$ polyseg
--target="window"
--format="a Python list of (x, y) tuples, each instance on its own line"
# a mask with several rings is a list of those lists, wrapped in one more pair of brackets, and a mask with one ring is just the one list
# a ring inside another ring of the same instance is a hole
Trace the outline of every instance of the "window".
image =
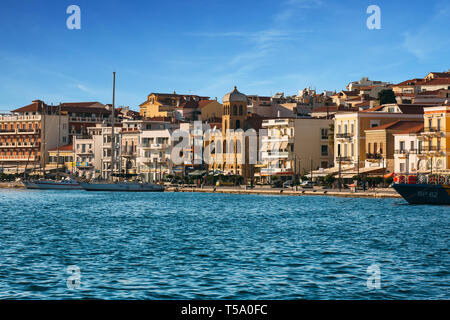
[(441, 119), (437, 119), (437, 130), (440, 131), (441, 129)]
[(239, 115), (243, 115), (243, 107), (241, 104), (239, 107)]
[(405, 149), (405, 141), (400, 141), (400, 151), (404, 151)]
[(344, 126), (344, 133), (348, 133), (348, 128), (346, 123)]
[(233, 115), (237, 115), (237, 107), (235, 104), (233, 107)]
[(370, 123), (370, 128), (376, 127), (380, 125), (380, 120), (371, 120)]
[(354, 145), (352, 142), (351, 147), (351, 155), (353, 158), (354, 154)]
[(341, 125), (338, 125), (338, 129), (337, 133), (340, 134), (341, 132)]
[(405, 172), (405, 163), (400, 163), (400, 172)]
[(431, 117), (428, 121), (428, 125), (431, 130), (432, 127), (432, 121)]
[(413, 151), (414, 149), (414, 141), (411, 141), (410, 144), (410, 151)]
[(328, 156), (328, 145), (321, 145), (321, 156)]
[(423, 141), (419, 141), (418, 144), (418, 153), (421, 153), (423, 150)]
[(367, 153), (371, 153), (371, 143), (368, 143), (367, 152)]
[(437, 143), (436, 148), (437, 146), (437, 151), (440, 151), (441, 149), (441, 139), (439, 138), (437, 138)]
[(341, 146), (339, 143), (337, 146), (337, 151), (338, 149), (337, 154), (339, 156), (341, 156)]
[(321, 139), (324, 140), (328, 140), (328, 129), (322, 128), (321, 129)]
[(383, 143), (382, 142), (380, 143), (379, 152), (381, 154), (383, 154)]
[(378, 151), (378, 147), (377, 143), (374, 143), (374, 153), (378, 153), (379, 149)]
[(354, 134), (354, 125), (352, 122), (351, 127), (351, 134)]

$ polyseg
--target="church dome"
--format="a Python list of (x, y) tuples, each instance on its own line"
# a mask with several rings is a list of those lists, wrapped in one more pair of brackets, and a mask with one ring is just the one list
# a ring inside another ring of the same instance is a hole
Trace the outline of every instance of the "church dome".
[(236, 86), (235, 86), (233, 91), (224, 95), (223, 99), (223, 103), (230, 102), (247, 102), (247, 97), (246, 95), (241, 93), (238, 91)]

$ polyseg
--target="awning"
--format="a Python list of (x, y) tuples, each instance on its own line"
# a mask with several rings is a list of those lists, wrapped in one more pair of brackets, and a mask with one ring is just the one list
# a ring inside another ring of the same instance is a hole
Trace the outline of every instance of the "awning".
[(383, 176), (386, 180), (386, 178), (390, 178), (394, 176), (394, 173), (392, 172), (387, 174), (386, 174)]

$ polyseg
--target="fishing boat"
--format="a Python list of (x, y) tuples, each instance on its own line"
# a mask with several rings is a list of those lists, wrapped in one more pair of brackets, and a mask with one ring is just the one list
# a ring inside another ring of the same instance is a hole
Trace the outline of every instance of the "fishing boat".
[(409, 177), (400, 176), (399, 178), (395, 177), (393, 187), (409, 204), (427, 204), (450, 205), (450, 179), (443, 176), (438, 177), (434, 176), (428, 176), (430, 177), (422, 176), (419, 177), (415, 176), (407, 176)]
[(68, 178), (61, 180), (50, 180), (46, 179), (36, 180), (26, 180), (22, 181), (26, 188), (29, 189), (56, 190), (78, 190), (82, 189), (81, 185), (76, 181)]
[(87, 191), (106, 191), (129, 192), (160, 192), (164, 191), (164, 186), (156, 184), (149, 183), (131, 182), (124, 182), (110, 183), (106, 182), (104, 183), (98, 182), (100, 183), (81, 183), (81, 188)]

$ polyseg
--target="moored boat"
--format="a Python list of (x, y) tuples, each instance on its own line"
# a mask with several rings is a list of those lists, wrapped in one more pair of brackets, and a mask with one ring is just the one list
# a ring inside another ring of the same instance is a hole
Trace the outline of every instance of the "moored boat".
[(444, 184), (406, 184), (394, 184), (393, 187), (408, 203), (413, 204), (431, 204), (450, 205), (450, 185)]
[(81, 183), (82, 188), (87, 191), (106, 191), (129, 192), (160, 192), (164, 191), (164, 186), (156, 184), (149, 183), (129, 182), (105, 183)]
[(22, 181), (26, 188), (29, 189), (52, 190), (78, 190), (82, 189), (80, 185), (77, 181), (71, 179), (55, 180), (41, 179), (43, 180), (26, 180)]

